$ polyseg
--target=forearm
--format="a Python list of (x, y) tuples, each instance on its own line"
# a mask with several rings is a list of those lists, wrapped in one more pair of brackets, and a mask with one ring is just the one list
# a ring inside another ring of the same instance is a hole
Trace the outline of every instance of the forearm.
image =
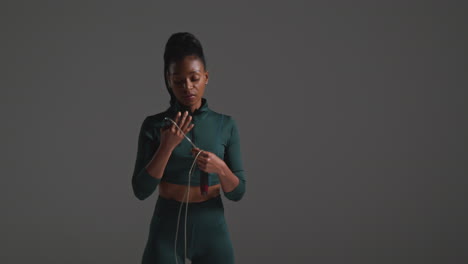
[(235, 189), (238, 185), (239, 184), (239, 180), (238, 178), (230, 169), (224, 162), (223, 164), (220, 173), (218, 173), (221, 185), (222, 188), (224, 192), (230, 192)]
[(160, 145), (153, 156), (149, 163), (145, 166), (149, 174), (154, 178), (160, 180), (162, 177), (166, 166), (171, 155), (173, 149), (164, 145)]
[(227, 198), (233, 201), (239, 201), (243, 196), (245, 192), (245, 181), (244, 177), (243, 172), (238, 172), (239, 176), (232, 172), (230, 168), (224, 163), (221, 168), (220, 172), (218, 174), (222, 188), (224, 193)]
[(154, 153), (150, 161), (143, 168), (143, 164), (139, 164), (140, 161), (137, 162), (132, 180), (132, 184), (135, 195), (138, 199), (143, 200), (150, 196), (154, 191), (160, 182), (163, 175), (164, 170), (167, 164), (169, 158), (172, 152), (172, 150), (163, 146), (159, 146), (157, 150)]

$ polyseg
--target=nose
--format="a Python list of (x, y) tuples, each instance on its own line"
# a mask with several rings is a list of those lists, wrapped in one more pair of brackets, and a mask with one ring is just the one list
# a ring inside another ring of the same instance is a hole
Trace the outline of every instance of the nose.
[(187, 89), (192, 89), (193, 87), (192, 82), (191, 84), (190, 80), (186, 80), (184, 83), (184, 88)]

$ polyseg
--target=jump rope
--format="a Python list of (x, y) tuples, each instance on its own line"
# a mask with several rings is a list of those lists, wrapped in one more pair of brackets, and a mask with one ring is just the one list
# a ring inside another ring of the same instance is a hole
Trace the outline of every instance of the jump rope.
[[(190, 181), (193, 168), (198, 157), (203, 151), (204, 150), (200, 150), (195, 157), (191, 167), (189, 171), (188, 178), (188, 183), (187, 190), (184, 194), (183, 201), (180, 206), (178, 215), (177, 226), (175, 237), (175, 246), (174, 244), (175, 256), (176, 264), (178, 263), (177, 252), (177, 241), (181, 210), (184, 203), (186, 203), (185, 217), (184, 238), (184, 251), (185, 249), (184, 256), (184, 263), (186, 263), (187, 249), (187, 237), (186, 233), (187, 225), (187, 216), (189, 200), (190, 186)], [(165, 117), (164, 121), (165, 120), (171, 121), (180, 131), (184, 136), (192, 145), (194, 148), (198, 148), (197, 147), (186, 135), (182, 130), (176, 123), (175, 121), (168, 117)], [(202, 193), (206, 194), (207, 193), (202, 191)], [(185, 197), (187, 197), (187, 199), (185, 202)]]

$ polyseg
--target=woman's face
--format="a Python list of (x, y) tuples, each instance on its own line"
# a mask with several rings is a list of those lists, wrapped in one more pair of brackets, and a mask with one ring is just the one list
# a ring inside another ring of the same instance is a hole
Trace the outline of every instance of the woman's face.
[(170, 64), (167, 77), (171, 90), (179, 102), (187, 106), (201, 106), (201, 99), (204, 93), (205, 87), (208, 81), (208, 71), (205, 71), (202, 61), (197, 56), (186, 56), (183, 60)]

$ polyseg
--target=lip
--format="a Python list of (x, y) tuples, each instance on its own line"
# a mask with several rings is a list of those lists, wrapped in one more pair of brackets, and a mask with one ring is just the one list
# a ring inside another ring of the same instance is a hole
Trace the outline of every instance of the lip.
[(190, 95), (184, 96), (184, 99), (190, 100), (194, 100), (196, 96), (194, 94)]

